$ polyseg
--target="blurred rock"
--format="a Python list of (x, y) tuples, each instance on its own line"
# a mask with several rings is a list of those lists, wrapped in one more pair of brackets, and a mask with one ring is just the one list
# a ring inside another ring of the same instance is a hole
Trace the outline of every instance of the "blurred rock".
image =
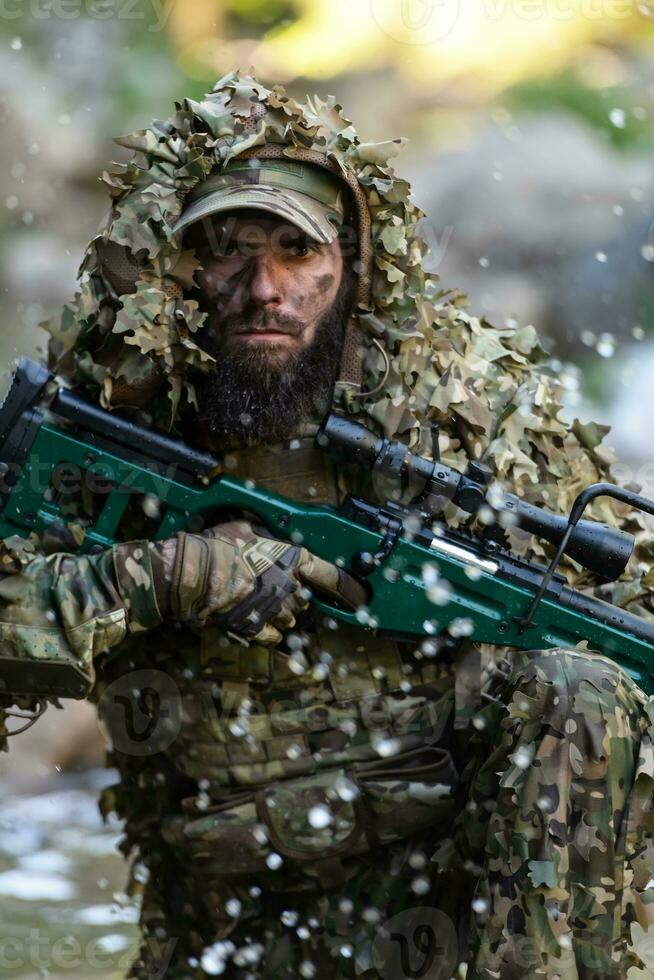
[(624, 338), (647, 315), (649, 298), (654, 295), (654, 271), (650, 259), (654, 257), (651, 223), (654, 212), (654, 173), (650, 157), (615, 151), (594, 131), (567, 113), (551, 112), (544, 115), (512, 118), (507, 113), (501, 124), (483, 125), (468, 145), (456, 152), (429, 154), (423, 161), (410, 160), (415, 199), (427, 214), (423, 228), (434, 252), (431, 263), (446, 285), (457, 285), (468, 291), (474, 309), (501, 323), (509, 317), (536, 324), (543, 333), (553, 337), (561, 354), (594, 341), (584, 333), (588, 330), (597, 338), (606, 332)]
[[(50, 779), (56, 783), (59, 773), (86, 771), (104, 765), (105, 745), (98, 726), (95, 706), (87, 702), (65, 700), (61, 711), (50, 705), (44, 715), (27, 731), (10, 739), (10, 753), (0, 754), (0, 777), (3, 784), (9, 784), (13, 790), (24, 792), (39, 786)], [(11, 728), (20, 727), (20, 722), (13, 718)]]

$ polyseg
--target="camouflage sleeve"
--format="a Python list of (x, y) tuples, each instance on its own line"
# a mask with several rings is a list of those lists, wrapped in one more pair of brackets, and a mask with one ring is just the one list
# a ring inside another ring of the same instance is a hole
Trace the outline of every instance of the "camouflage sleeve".
[(128, 633), (149, 630), (161, 622), (154, 584), (158, 554), (145, 540), (116, 545), (100, 554), (90, 556), (61, 553), (46, 556), (38, 553), (31, 542), (11, 537), (0, 545), (0, 693), (81, 698), (87, 695), (94, 682), (94, 658), (121, 642)]

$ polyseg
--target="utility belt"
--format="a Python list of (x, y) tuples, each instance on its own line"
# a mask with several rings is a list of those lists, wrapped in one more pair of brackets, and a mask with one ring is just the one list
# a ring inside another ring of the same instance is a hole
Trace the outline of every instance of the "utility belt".
[(440, 746), (424, 744), (391, 756), (330, 769), (302, 777), (285, 779), (268, 786), (226, 790), (208, 804), (206, 798), (194, 797), (183, 800), (182, 813), (166, 820), (162, 829), (164, 839), (184, 855), (194, 878), (208, 887), (215, 879), (255, 875), (271, 876), (278, 868), (315, 877), (323, 888), (333, 886), (349, 876), (347, 860), (408, 837), (434, 825), (446, 828), (452, 821), (458, 775), (449, 752)]

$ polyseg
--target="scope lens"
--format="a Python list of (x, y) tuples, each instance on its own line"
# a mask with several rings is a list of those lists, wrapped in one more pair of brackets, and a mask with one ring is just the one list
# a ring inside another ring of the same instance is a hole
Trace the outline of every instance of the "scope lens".
[(385, 440), (376, 436), (362, 425), (337, 414), (331, 414), (325, 419), (316, 437), (316, 444), (334, 458), (355, 462), (362, 466), (372, 466), (384, 448)]

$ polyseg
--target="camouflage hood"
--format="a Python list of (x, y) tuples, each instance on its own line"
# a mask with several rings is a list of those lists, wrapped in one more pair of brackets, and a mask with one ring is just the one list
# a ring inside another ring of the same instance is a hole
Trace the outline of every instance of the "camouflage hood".
[[(242, 154), (277, 154), (318, 161), (342, 176), (356, 201), (360, 242), (358, 304), (353, 315), (364, 353), (362, 387), (337, 385), (334, 398), (340, 408), (372, 421), (388, 436), (402, 436), (415, 450), (430, 451), (428, 421), (440, 423), (443, 460), (463, 467), (467, 457), (485, 454), (500, 476), (522, 485), (536, 499), (542, 496), (544, 468), (538, 461), (548, 461), (547, 481), (575, 473), (575, 483), (592, 475), (585, 456), (572, 461), (565, 447), (566, 427), (558, 419), (559, 385), (533, 376), (533, 363), (543, 359), (533, 326), (496, 328), (465, 313), (457, 296), (439, 290), (436, 277), (425, 272), (422, 264), (428, 250), (416, 227), (423, 214), (410, 198), (410, 184), (396, 175), (389, 162), (403, 146), (403, 138), (381, 143), (362, 142), (333, 97), (296, 102), (279, 86), (268, 89), (251, 76), (236, 71), (224, 77), (200, 103), (186, 98), (167, 121), (154, 121), (150, 128), (116, 140), (135, 153), (130, 161), (101, 176), (113, 200), (105, 226), (88, 247), (80, 269), (79, 293), (50, 326), (50, 364), (109, 408), (134, 408), (159, 425), (173, 430), (196, 400), (189, 369), (211, 370), (213, 358), (202, 349), (203, 315), (186, 294), (198, 265), (194, 252), (184, 249), (170, 232), (189, 192), (213, 170)], [(599, 439), (595, 430), (583, 436), (597, 463)]]

